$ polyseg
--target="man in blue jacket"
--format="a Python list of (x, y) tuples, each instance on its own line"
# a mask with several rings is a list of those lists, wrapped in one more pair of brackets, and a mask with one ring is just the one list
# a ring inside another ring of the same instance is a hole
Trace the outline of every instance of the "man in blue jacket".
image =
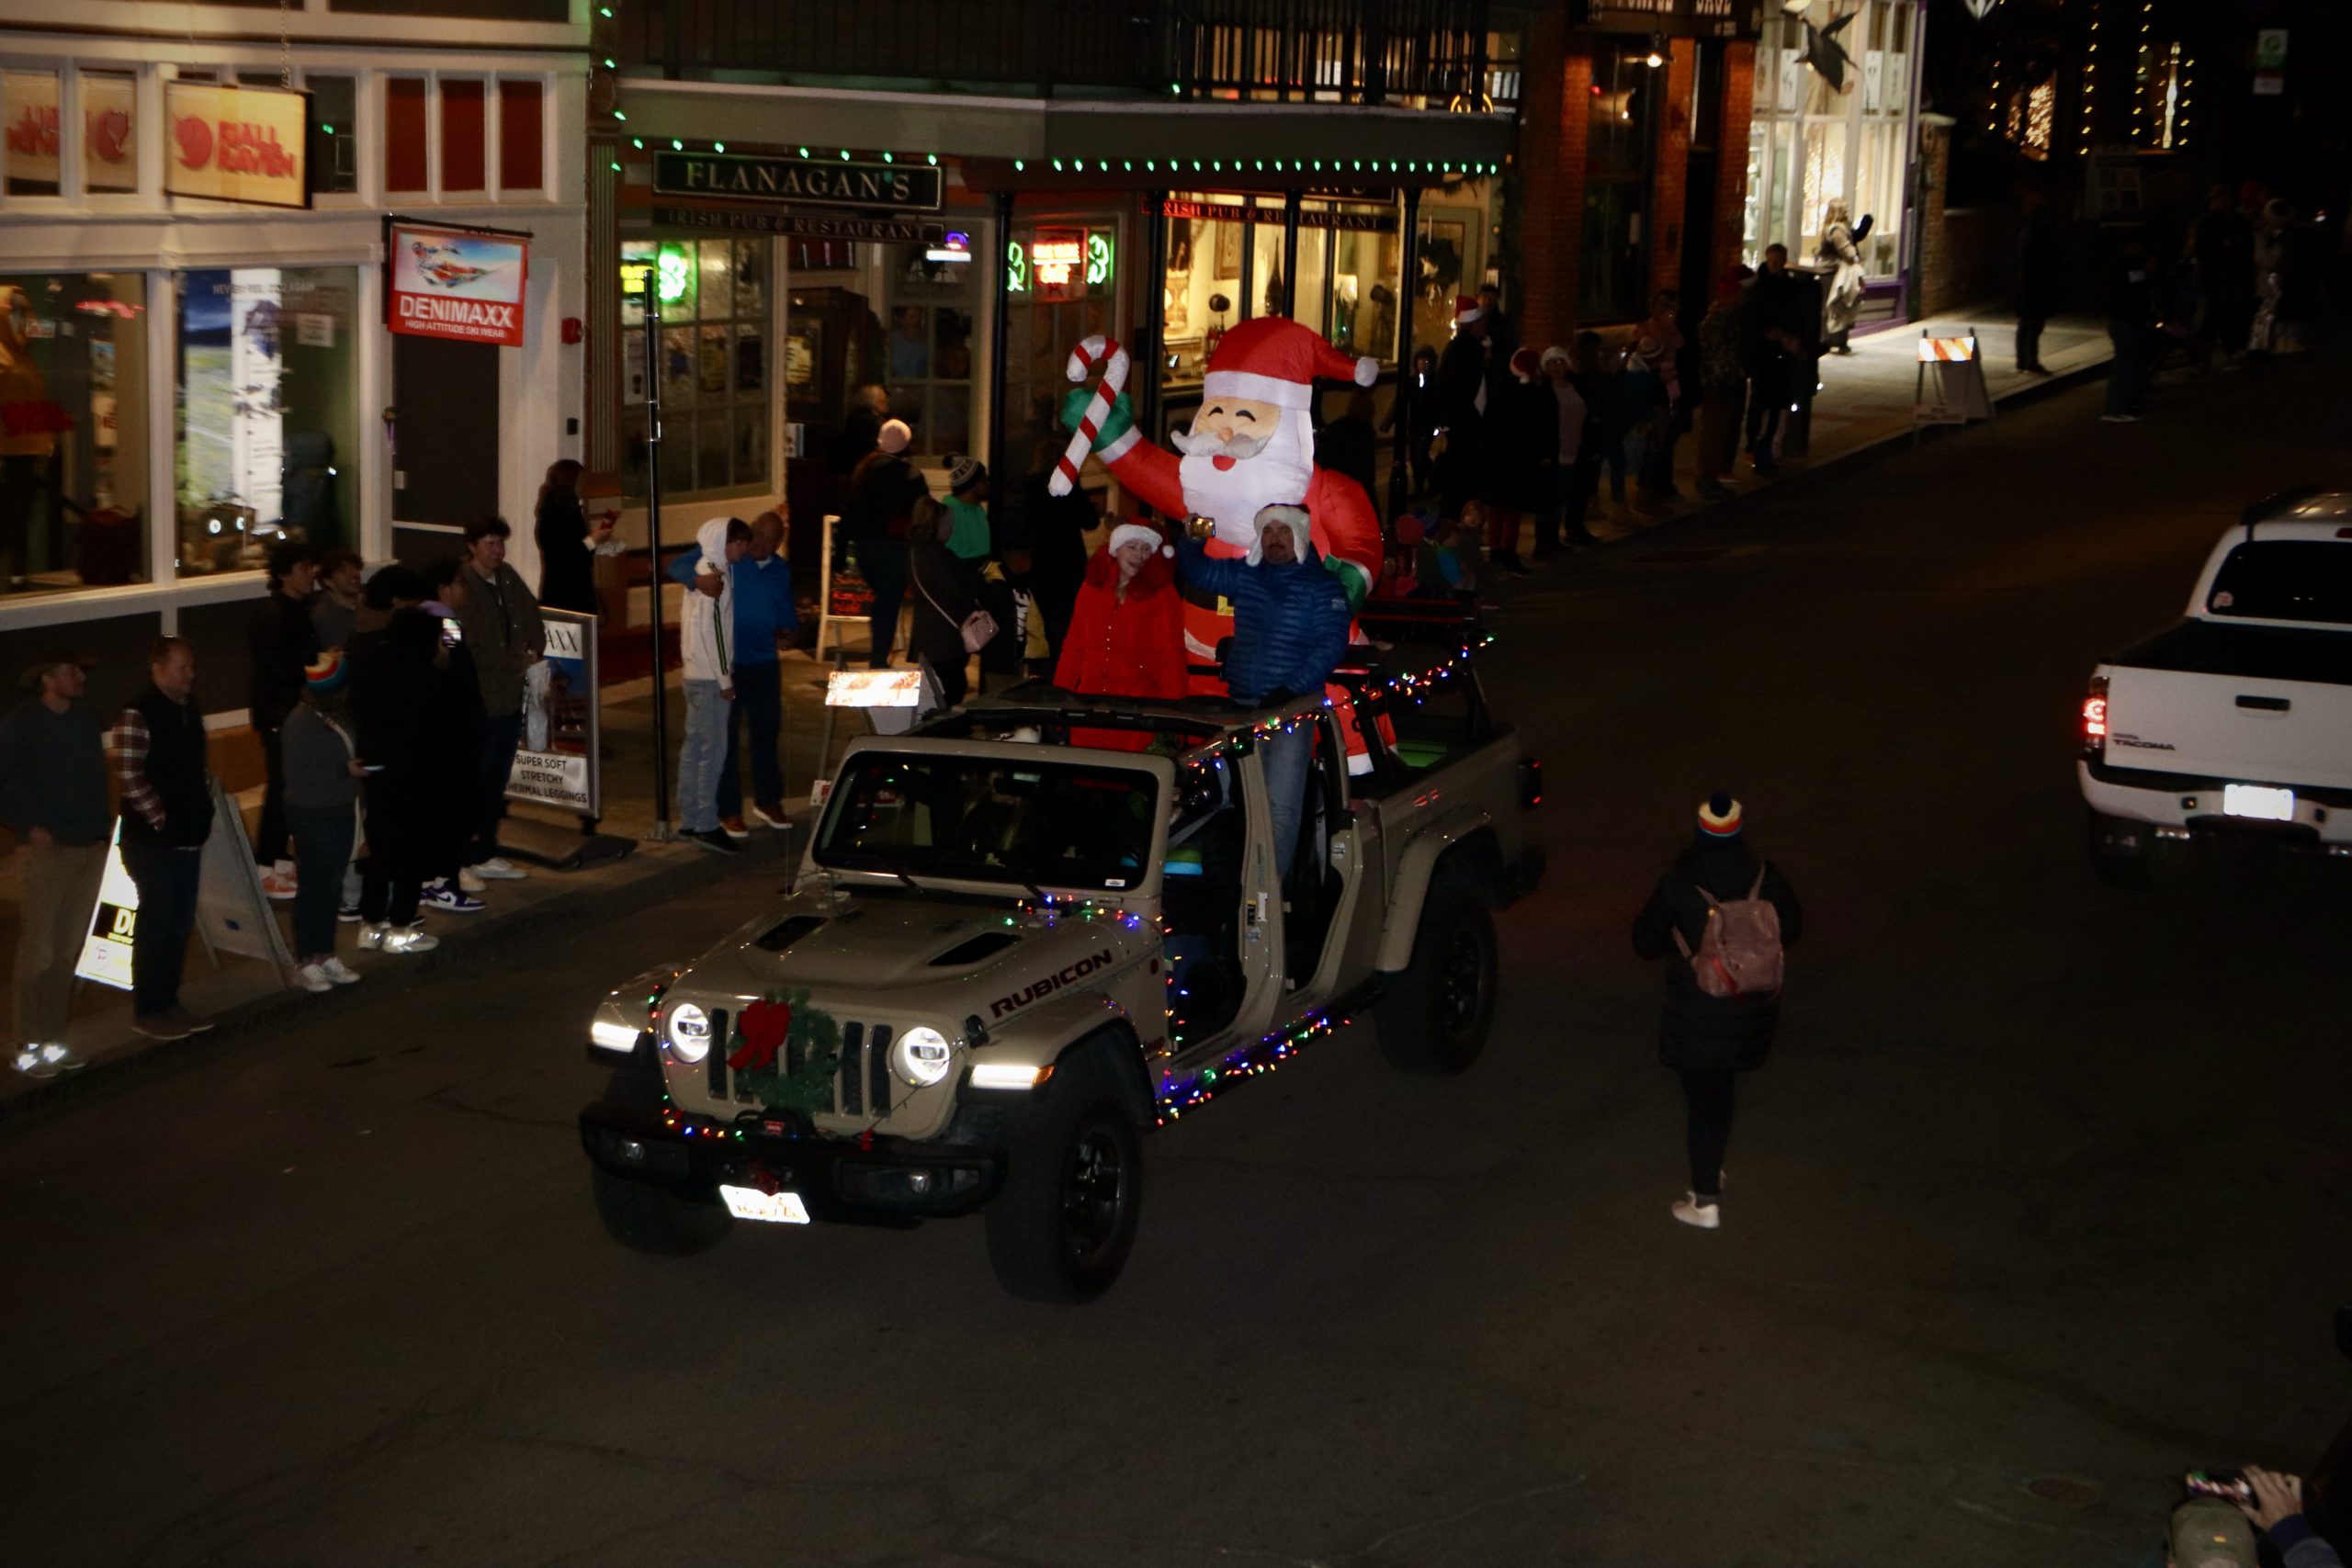
[[(749, 839), (752, 829), (746, 825), (738, 737), (747, 724), (752, 786), (751, 814), (762, 827), (781, 830), (792, 827), (784, 805), (784, 782), (780, 761), (781, 704), (780, 638), (797, 631), (790, 568), (781, 550), (786, 525), (779, 511), (770, 510), (752, 519), (751, 551), (729, 568), (733, 599), (733, 675), (735, 694), (718, 779), (717, 805), (721, 829), (735, 840)], [(692, 546), (673, 561), (670, 575), (691, 589), (701, 550)]]
[[(1309, 514), (1300, 507), (1273, 504), (1256, 513), (1257, 538), (1245, 560), (1211, 559), (1199, 541), (1185, 539), (1180, 546), (1179, 569), (1185, 584), (1221, 595), (1232, 604), (1235, 628), (1223, 666), (1232, 697), (1252, 705), (1275, 705), (1299, 696), (1320, 694), (1348, 649), (1352, 612), (1345, 586), (1311, 547)], [(1301, 824), (1314, 731), (1303, 726), (1291, 734), (1274, 736), (1259, 743), (1276, 842), (1278, 873), (1285, 877), (1293, 862)]]

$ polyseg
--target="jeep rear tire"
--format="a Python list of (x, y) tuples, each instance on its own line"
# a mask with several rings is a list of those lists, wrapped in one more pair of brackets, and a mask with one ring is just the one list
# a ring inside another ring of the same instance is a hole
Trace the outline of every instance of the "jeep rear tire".
[(1006, 1292), (1026, 1300), (1069, 1304), (1090, 1302), (1106, 1291), (1121, 1273), (1138, 1225), (1141, 1198), (1140, 1137), (1125, 1096), (1099, 1078), (1080, 1071), (1052, 1085), (1043, 1100), (1016, 1117), (1006, 1143), (1009, 1168), (1003, 1186), (985, 1212), (989, 1260)]
[(1460, 1074), (1473, 1066), (1484, 1049), (1493, 1017), (1498, 976), (1497, 943), (1490, 910), (1469, 888), (1442, 876), (1431, 883), (1421, 906), (1409, 967), (1394, 976), (1374, 1013), (1376, 1033), (1384, 1057), (1400, 1071), (1430, 1076)]
[[(656, 1256), (684, 1257), (706, 1252), (726, 1237), (735, 1222), (722, 1203), (691, 1201), (665, 1188), (623, 1178), (592, 1163), (592, 1192), (598, 1214), (609, 1237), (630, 1250)], [(640, 1110), (658, 1110), (664, 1097), (660, 1078), (644, 1071), (623, 1068), (616, 1071), (605, 1093), (607, 1103)]]

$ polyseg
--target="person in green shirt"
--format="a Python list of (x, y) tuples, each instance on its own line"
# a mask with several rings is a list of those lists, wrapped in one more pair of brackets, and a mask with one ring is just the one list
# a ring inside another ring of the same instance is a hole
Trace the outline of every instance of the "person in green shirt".
[(989, 496), (989, 477), (984, 465), (971, 456), (956, 455), (949, 457), (949, 497), (945, 503), (954, 525), (945, 542), (949, 551), (964, 560), (974, 562), (985, 561), (992, 554), (992, 537), (987, 505)]

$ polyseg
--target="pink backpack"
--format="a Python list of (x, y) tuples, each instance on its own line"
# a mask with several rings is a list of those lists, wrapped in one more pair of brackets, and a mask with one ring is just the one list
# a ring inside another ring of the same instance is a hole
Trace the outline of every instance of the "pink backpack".
[(1695, 954), (1678, 928), (1673, 933), (1678, 948), (1690, 964), (1701, 993), (1713, 997), (1772, 994), (1781, 989), (1784, 979), (1784, 957), (1777, 908), (1759, 896), (1765, 871), (1760, 868), (1746, 898), (1722, 902), (1702, 886), (1697, 889), (1708, 904), (1707, 922)]

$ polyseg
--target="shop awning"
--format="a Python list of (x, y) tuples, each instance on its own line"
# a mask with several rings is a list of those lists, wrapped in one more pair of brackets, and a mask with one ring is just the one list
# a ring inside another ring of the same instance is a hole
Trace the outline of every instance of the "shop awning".
[(1435, 185), (1467, 169), (1501, 164), (1513, 150), (1516, 135), (1510, 116), (1319, 104), (1101, 102), (988, 97), (631, 79), (621, 85), (622, 120), (609, 129), (657, 146), (671, 140), (784, 146), (961, 160), (966, 184), (977, 189), (1136, 188), (1213, 183), (1219, 188), (1285, 189), (1307, 184), (1370, 184), (1375, 171), (1382, 186)]

